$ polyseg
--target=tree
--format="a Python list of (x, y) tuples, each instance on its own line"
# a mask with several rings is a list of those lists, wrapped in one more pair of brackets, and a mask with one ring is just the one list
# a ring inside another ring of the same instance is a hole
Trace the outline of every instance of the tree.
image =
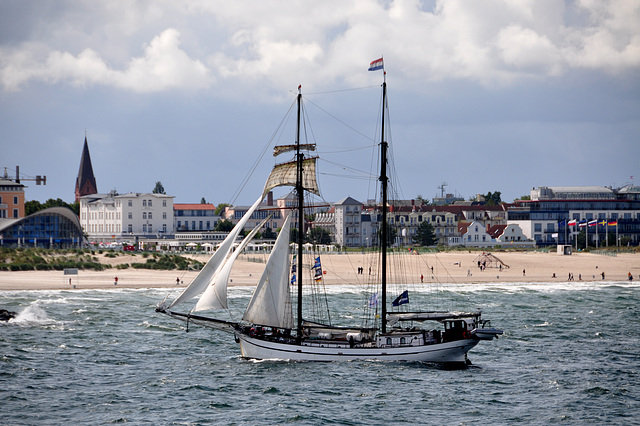
[(232, 222), (229, 220), (226, 219), (218, 221), (214, 229), (216, 231), (226, 232), (230, 232), (233, 228), (234, 226)]
[(415, 199), (419, 204), (420, 205), (424, 205), (428, 204), (428, 201), (424, 199), (422, 195), (420, 194), (418, 194)]
[(64, 207), (68, 208), (73, 211), (77, 215), (79, 215), (79, 203), (77, 202), (70, 204), (67, 203), (58, 197), (57, 199), (48, 199), (45, 203), (41, 203), (35, 200), (25, 202), (25, 215), (28, 216), (42, 210), (53, 207)]
[(166, 194), (165, 190), (161, 182), (159, 180), (157, 183), (156, 181), (155, 187), (152, 192), (152, 193), (157, 194)]
[(489, 206), (498, 205), (502, 203), (501, 197), (501, 193), (500, 191), (496, 191), (493, 193), (489, 191), (485, 196), (484, 194), (485, 201), (485, 205)]
[(203, 197), (202, 196), (200, 203), (201, 204), (207, 204), (206, 199)]
[(220, 214), (224, 211), (225, 207), (231, 206), (230, 204), (222, 203), (216, 207), (214, 214), (217, 216), (222, 215)]
[(315, 227), (309, 230), (309, 242), (316, 244), (331, 244), (331, 237), (330, 232), (323, 228)]
[(265, 239), (275, 239), (276, 237), (276, 235), (270, 227), (267, 227), (264, 233), (262, 234), (262, 238)]
[(298, 243), (298, 229), (296, 228), (292, 228), (290, 231), (290, 242)]
[(514, 201), (523, 200), (529, 200), (531, 199), (530, 195), (524, 195), (520, 196), (517, 200), (516, 198)]
[(416, 235), (412, 238), (414, 243), (419, 244), (422, 246), (430, 246), (436, 244), (437, 240), (434, 231), (434, 227), (429, 223), (424, 221), (418, 226)]
[[(397, 235), (397, 229), (390, 224), (387, 224), (387, 246), (392, 246), (395, 242), (395, 241)], [(381, 229), (378, 229), (378, 241), (382, 242), (382, 236)]]

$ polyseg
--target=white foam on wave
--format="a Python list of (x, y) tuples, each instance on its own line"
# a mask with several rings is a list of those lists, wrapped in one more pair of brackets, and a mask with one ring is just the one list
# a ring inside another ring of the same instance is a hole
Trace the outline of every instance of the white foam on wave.
[(10, 320), (10, 323), (14, 324), (31, 325), (37, 325), (52, 324), (57, 322), (48, 317), (47, 313), (40, 305), (41, 301), (35, 301), (28, 306), (17, 314), (16, 317)]

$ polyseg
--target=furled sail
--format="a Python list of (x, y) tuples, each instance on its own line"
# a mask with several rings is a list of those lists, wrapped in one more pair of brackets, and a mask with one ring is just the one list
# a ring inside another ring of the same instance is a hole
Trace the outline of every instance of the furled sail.
[(279, 328), (292, 328), (294, 323), (290, 297), (289, 272), (290, 268), (289, 253), (289, 241), (291, 214), (286, 220), (279, 234), (262, 276), (244, 314), (243, 319), (252, 323)]
[(238, 234), (242, 230), (252, 214), (257, 208), (264, 197), (262, 195), (250, 208), (228, 235), (197, 276), (193, 280), (189, 286), (167, 307), (170, 308), (186, 301), (198, 295), (204, 291), (223, 264), (229, 253)]
[[(296, 161), (292, 161), (276, 165), (272, 171), (265, 185), (263, 192), (263, 197), (274, 188), (281, 186), (295, 186), (297, 170), (296, 169)], [(319, 189), (316, 176), (316, 163), (317, 157), (303, 159), (303, 188), (307, 191), (319, 195)]]
[[(294, 144), (292, 145), (283, 145), (275, 146), (273, 154), (274, 157), (284, 153), (296, 150), (299, 146)], [(315, 151), (317, 145), (313, 144), (299, 144), (300, 150), (311, 151)]]
[(272, 213), (253, 229), (243, 240), (229, 258), (213, 277), (209, 285), (199, 299), (193, 311), (197, 311), (219, 309), (228, 309), (227, 298), (227, 290), (230, 273), (233, 265), (238, 256), (244, 249), (262, 227), (273, 215)]

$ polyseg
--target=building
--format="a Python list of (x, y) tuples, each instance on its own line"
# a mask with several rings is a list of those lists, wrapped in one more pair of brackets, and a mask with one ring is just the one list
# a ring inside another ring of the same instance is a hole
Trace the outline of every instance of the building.
[(491, 247), (495, 244), (491, 236), (487, 231), (484, 225), (480, 222), (475, 221), (470, 223), (466, 222), (458, 222), (458, 231), (460, 235), (460, 244), (469, 247)]
[(175, 232), (201, 231), (213, 231), (220, 219), (220, 216), (215, 214), (216, 207), (212, 204), (208, 203), (202, 204), (196, 204), (176, 203), (173, 205), (174, 215), (174, 226)]
[(436, 197), (433, 198), (432, 201), (434, 205), (449, 205), (453, 204), (457, 202), (465, 201), (463, 197), (460, 197), (450, 193), (447, 193), (447, 194)]
[(74, 212), (65, 207), (55, 207), (41, 210), (29, 216), (15, 219), (0, 219), (0, 246), (26, 246), (48, 248), (65, 248), (79, 246), (83, 241), (83, 231), (77, 216)]
[[(507, 208), (507, 223), (519, 225), (526, 237), (535, 241), (538, 246), (561, 244), (573, 245), (581, 231), (586, 233), (591, 245), (600, 246), (608, 245), (609, 235), (615, 233), (618, 242), (625, 238), (633, 245), (640, 243), (640, 187), (629, 185), (618, 189), (599, 186), (555, 187), (532, 188), (530, 200), (520, 200)], [(572, 221), (585, 225), (590, 221), (593, 226), (571, 226)]]
[(129, 193), (120, 195), (113, 191), (108, 194), (94, 194), (80, 197), (80, 221), (82, 228), (92, 242), (132, 241), (140, 239), (171, 238), (174, 234), (174, 223), (173, 196), (151, 193)]
[(88, 146), (86, 133), (84, 143), (78, 175), (76, 180), (75, 193), (75, 202), (79, 201), (80, 197), (87, 195), (98, 193), (97, 186), (92, 167)]
[(363, 210), (363, 204), (353, 198), (348, 196), (334, 204), (335, 234), (335, 243), (340, 246), (351, 247), (358, 247), (367, 245), (367, 241), (363, 240), (361, 225), (361, 218)]
[(532, 240), (528, 239), (524, 234), (521, 228), (517, 225), (513, 224), (507, 225), (495, 225), (487, 228), (487, 232), (495, 243), (505, 246), (509, 245), (526, 246), (534, 246), (535, 244)]
[(15, 180), (9, 179), (5, 172), (4, 178), (0, 178), (0, 219), (17, 219), (25, 217), (25, 198), (24, 185), (20, 183), (18, 179)]

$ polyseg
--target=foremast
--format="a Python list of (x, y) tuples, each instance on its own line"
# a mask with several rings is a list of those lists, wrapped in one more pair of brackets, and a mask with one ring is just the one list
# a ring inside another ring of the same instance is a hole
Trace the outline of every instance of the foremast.
[(297, 244), (298, 251), (297, 256), (297, 307), (297, 342), (301, 343), (303, 334), (302, 285), (303, 244), (304, 222), (303, 206), (304, 198), (303, 171), (303, 165), (304, 155), (301, 151), (300, 141), (301, 125), (301, 108), (302, 102), (301, 85), (299, 85), (297, 99), (297, 113), (296, 136), (295, 144), (296, 158), (296, 164), (297, 168), (295, 189), (297, 194), (298, 214), (298, 221)]

